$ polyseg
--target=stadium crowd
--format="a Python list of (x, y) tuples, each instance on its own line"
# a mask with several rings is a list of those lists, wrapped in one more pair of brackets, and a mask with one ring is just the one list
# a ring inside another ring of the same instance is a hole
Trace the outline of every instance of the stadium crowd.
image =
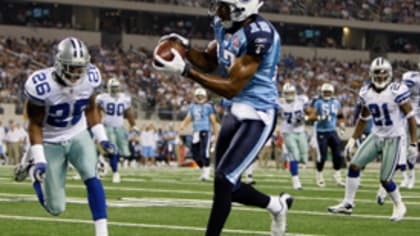
[[(326, 17), (344, 19), (370, 21), (375, 21), (410, 24), (420, 24), (420, 1), (412, 0), (387, 0), (383, 1), (373, 0), (352, 0), (340, 1), (336, 0), (332, 1), (316, 0), (317, 1), (307, 0), (264, 0), (265, 4), (262, 9), (263, 12), (271, 12), (292, 15), (307, 16)], [(195, 7), (208, 7), (210, 1), (204, 0), (135, 0), (138, 1), (161, 3), (165, 3)]]

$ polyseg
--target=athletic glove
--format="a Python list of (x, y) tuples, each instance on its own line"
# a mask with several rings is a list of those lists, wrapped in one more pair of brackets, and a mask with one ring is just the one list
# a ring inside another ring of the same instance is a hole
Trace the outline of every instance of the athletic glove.
[(108, 141), (101, 141), (100, 144), (102, 148), (105, 153), (105, 155), (110, 156), (111, 156), (117, 153), (116, 148), (116, 146)]
[(353, 155), (353, 150), (356, 144), (356, 141), (352, 136), (348, 141), (346, 145), (344, 150), (344, 154), (347, 159), (351, 159), (352, 153)]
[(36, 163), (34, 169), (33, 173), (33, 177), (36, 181), (43, 182), (44, 178), (45, 180), (46, 163), (42, 162), (38, 162), (40, 163)]
[(171, 61), (168, 61), (164, 59), (157, 54), (157, 51), (154, 52), (154, 56), (155, 60), (160, 64), (153, 63), (153, 67), (157, 70), (163, 72), (170, 73), (178, 75), (186, 75), (190, 67), (184, 60), (177, 50), (173, 48), (172, 47), (171, 51), (174, 57)]
[(410, 163), (415, 164), (417, 160), (418, 154), (418, 149), (416, 144), (410, 144), (407, 151), (407, 159)]
[(190, 41), (186, 38), (176, 33), (169, 33), (171, 34), (164, 35), (159, 39), (158, 44), (169, 39), (175, 39), (179, 41), (185, 48), (188, 51), (190, 47)]

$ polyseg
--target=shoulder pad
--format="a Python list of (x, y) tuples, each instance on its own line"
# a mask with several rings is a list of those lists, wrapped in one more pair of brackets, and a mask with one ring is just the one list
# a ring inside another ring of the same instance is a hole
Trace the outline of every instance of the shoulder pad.
[(403, 82), (410, 88), (416, 85), (416, 84), (420, 84), (420, 72), (414, 71), (411, 71), (404, 73), (402, 77)]
[(270, 49), (273, 43), (274, 28), (272, 27), (270, 23), (264, 20), (257, 20), (245, 26), (244, 31), (245, 35), (247, 39), (247, 54), (252, 55), (256, 55), (258, 56), (266, 54)]
[(43, 105), (46, 98), (51, 92), (52, 88), (50, 81), (50, 77), (46, 71), (47, 70), (38, 70), (31, 74), (26, 81), (24, 85), (24, 93), (29, 101), (39, 105)]
[(101, 85), (102, 81), (102, 79), (101, 74), (99, 70), (95, 65), (91, 64), (90, 64), (88, 68), (87, 75), (87, 79), (89, 83), (90, 84), (95, 88), (99, 87)]
[(411, 96), (409, 88), (403, 83), (395, 82), (394, 82), (390, 84), (390, 89), (396, 103), (400, 104), (405, 102)]

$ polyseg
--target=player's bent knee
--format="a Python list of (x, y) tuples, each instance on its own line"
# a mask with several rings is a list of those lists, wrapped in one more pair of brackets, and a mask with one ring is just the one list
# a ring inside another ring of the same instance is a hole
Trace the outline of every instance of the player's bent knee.
[(64, 212), (65, 210), (65, 204), (59, 203), (51, 203), (53, 204), (48, 204), (47, 209), (48, 213), (49, 213), (54, 216), (58, 216)]

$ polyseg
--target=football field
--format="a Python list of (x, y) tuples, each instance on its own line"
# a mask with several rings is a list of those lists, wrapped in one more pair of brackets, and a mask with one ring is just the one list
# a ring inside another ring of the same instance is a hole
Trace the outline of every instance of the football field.
[[(121, 169), (122, 184), (111, 184), (111, 174), (102, 179), (106, 191), (109, 220), (110, 236), (194, 236), (203, 235), (210, 210), (212, 195), (212, 182), (198, 182), (199, 170), (188, 168), (157, 168)], [(304, 189), (300, 191), (292, 190), (289, 174), (287, 170), (265, 169), (257, 169), (254, 174), (257, 183), (256, 188), (270, 194), (278, 194), (281, 190), (292, 194), (296, 200), (288, 216), (288, 235), (368, 236), (369, 235), (380, 236), (393, 235), (410, 236), (420, 235), (420, 181), (414, 190), (401, 189), (408, 210), (406, 218), (400, 222), (389, 222), (392, 211), (392, 205), (388, 197), (384, 206), (379, 206), (376, 202), (376, 193), (378, 186), (378, 169), (368, 168), (362, 175), (362, 185), (356, 196), (356, 205), (351, 216), (334, 215), (327, 212), (327, 207), (339, 203), (344, 196), (344, 188), (335, 185), (332, 180), (332, 173), (329, 162), (325, 175), (327, 186), (320, 189), (315, 183), (315, 170), (311, 168), (301, 170), (301, 179)], [(49, 216), (36, 201), (30, 180), (19, 183), (12, 181), (12, 167), (0, 167), (0, 235), (11, 236), (43, 236), (47, 235), (64, 236), (94, 235), (94, 228), (87, 203), (85, 188), (81, 180), (72, 180), (73, 172), (69, 170), (66, 187), (67, 199), (67, 208), (64, 214), (58, 217)], [(270, 215), (263, 209), (234, 205), (222, 235), (242, 236), (249, 235), (269, 235)], [(401, 174), (397, 172), (396, 179), (400, 183)], [(420, 172), (415, 173), (420, 177)]]

